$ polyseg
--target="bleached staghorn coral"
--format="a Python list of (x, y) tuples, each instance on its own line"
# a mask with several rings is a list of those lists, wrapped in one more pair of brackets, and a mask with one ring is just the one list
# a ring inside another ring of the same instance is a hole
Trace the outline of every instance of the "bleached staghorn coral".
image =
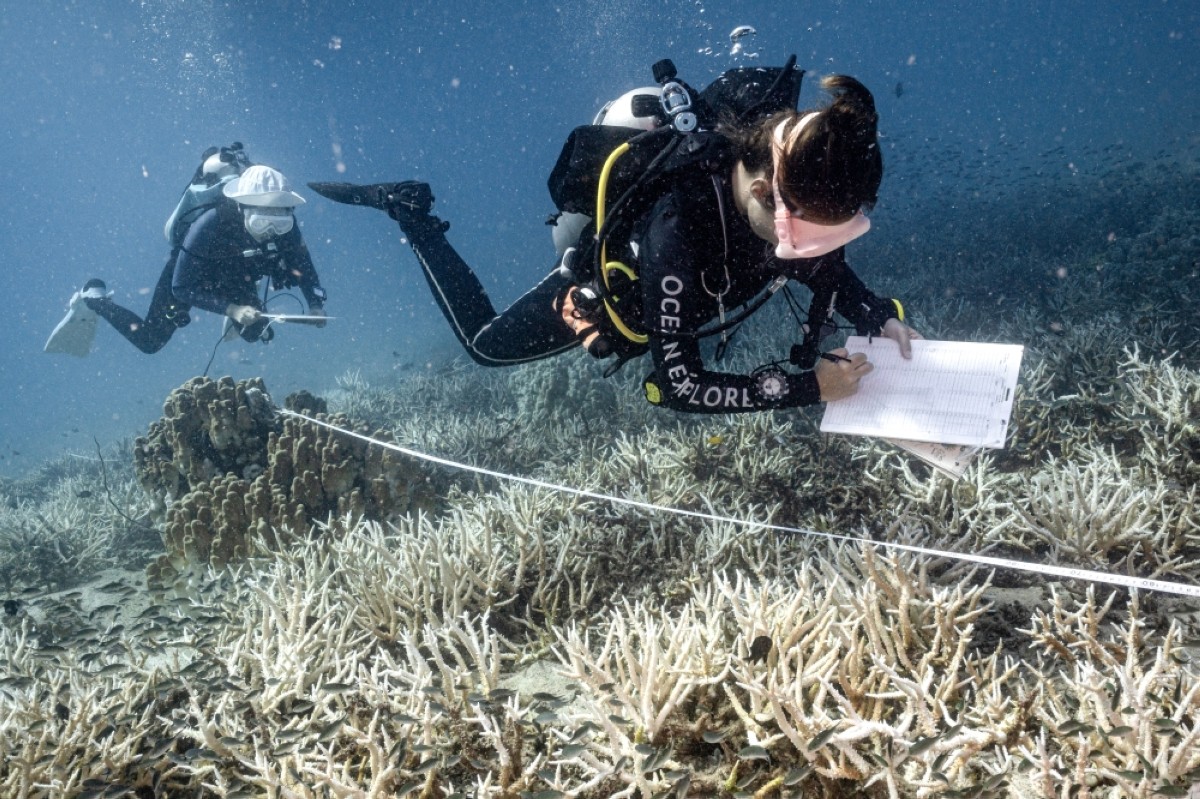
[(968, 546), (976, 551), (988, 551), (996, 546), (1012, 543), (995, 534), (996, 525), (1009, 514), (1002, 505), (1001, 497), (1011, 493), (1014, 477), (996, 468), (995, 457), (990, 453), (982, 453), (973, 460), (962, 478), (955, 480), (912, 459), (891, 445), (880, 442), (873, 453), (876, 459), (864, 469), (864, 478), (877, 487), (884, 505), (892, 509), (892, 518), (888, 520), (886, 539), (891, 540), (897, 523), (925, 528), (928, 546), (955, 550)]
[[(519, 582), (511, 579), (512, 552), (529, 551), (524, 591), (541, 582), (541, 571), (552, 562), (565, 578), (546, 581), (547, 590), (570, 584), (586, 568), (589, 601), (557, 603), (554, 622), (592, 623), (599, 630), (616, 610), (606, 607), (605, 598), (661, 596), (677, 615), (679, 607), (707, 608), (710, 600), (691, 600), (688, 591), (712, 583), (704, 563), (727, 564), (781, 585), (778, 601), (792, 601), (793, 582), (779, 574), (797, 566), (793, 550), (774, 534), (759, 535), (726, 523), (667, 520), (649, 512), (582, 501), (565, 520), (557, 515), (559, 500), (543, 497), (511, 512), (491, 481), (481, 480), (476, 495), (457, 495), (455, 506), (491, 503), (484, 513), (465, 512), (439, 526), (436, 519), (413, 523), (406, 531), (416, 541), (434, 531), (447, 538), (411, 560), (431, 581), (438, 572), (423, 565), (442, 557), (455, 562), (447, 573), (462, 576), (478, 556), (499, 552), (503, 568), (480, 571), (486, 584), (497, 586), (486, 626), (477, 610), (464, 618), (444, 610), (460, 602), (470, 608), (480, 595), (470, 577), (452, 585), (446, 597), (395, 587), (386, 567), (380, 566), (370, 579), (351, 580), (345, 572), (368, 561), (369, 549), (349, 537), (337, 558), (345, 558), (345, 570), (282, 570), (291, 579), (320, 581), (336, 594), (328, 606), (342, 608), (325, 626), (339, 619), (363, 633), (374, 619), (391, 619), (391, 634), (355, 640), (355, 650), (338, 656), (360, 659), (375, 677), (360, 677), (352, 690), (316, 676), (316, 687), (333, 686), (308, 698), (282, 700), (278, 714), (262, 718), (244, 714), (249, 686), (229, 676), (213, 655), (215, 629), (222, 624), (241, 630), (241, 612), (261, 612), (256, 595), (244, 584), (226, 586), (230, 608), (195, 607), (192, 620), (174, 619), (169, 634), (158, 630), (152, 635), (190, 647), (189, 657), (174, 664), (175, 680), (155, 672), (93, 676), (69, 690), (85, 692), (98, 681), (104, 689), (86, 711), (114, 726), (113, 738), (141, 737), (138, 762), (119, 773), (123, 761), (109, 760), (114, 770), (97, 778), (207, 797), (250, 792), (257, 795), (400, 794), (406, 789), (501, 795), (502, 772), (508, 772), (511, 790), (572, 790), (597, 776), (573, 761), (570, 748), (600, 737), (586, 725), (531, 720), (527, 707), (500, 691), (466, 692), (468, 707), (455, 705), (464, 688), (445, 694), (443, 672), (425, 656), (437, 649), (454, 674), (463, 669), (462, 684), (485, 683), (492, 671), (471, 655), (469, 667), (459, 665), (445, 650), (490, 652), (489, 647), (448, 644), (445, 638), (425, 639), (425, 623), (465, 627), (463, 634), (480, 638), (495, 626), (514, 638), (513, 614), (525, 601), (504, 602)], [(441, 452), (433, 435), (442, 430), (469, 456), (500, 456), (566, 482), (623, 495), (677, 497), (686, 507), (734, 511), (737, 516), (756, 516), (752, 504), (779, 522), (849, 531), (858, 528), (848, 519), (870, 515), (872, 531), (914, 543), (952, 536), (937, 519), (981, 516), (985, 501), (1012, 501), (1017, 480), (1003, 481), (1004, 472), (1031, 462), (1044, 465), (1045, 453), (1054, 452), (1061, 463), (1083, 463), (1075, 454), (1094, 437), (1128, 444), (1115, 450), (1127, 469), (1134, 469), (1132, 443), (1140, 442), (1138, 413), (1123, 421), (1117, 411), (1129, 412), (1125, 395), (1086, 401), (1065, 391), (1047, 396), (1038, 456), (1021, 462), (1000, 454), (975, 479), (976, 499), (935, 486), (929, 502), (921, 506), (924, 484), (912, 488), (914, 513), (926, 508), (930, 531), (895, 527), (895, 490), (880, 466), (880, 480), (860, 491), (863, 464), (884, 457), (873, 445), (819, 437), (807, 426), (810, 414), (787, 412), (739, 418), (718, 418), (683, 423), (634, 399), (620, 403), (619, 420), (639, 419), (626, 405), (654, 421), (629, 425), (629, 450), (654, 481), (637, 482), (640, 471), (607, 461), (609, 433), (601, 432), (572, 447), (561, 433), (577, 424), (573, 419), (547, 432), (509, 412), (513, 427), (499, 436), (514, 452), (481, 452), (492, 440), (481, 441), (472, 425), (495, 419), (493, 409), (511, 401), (519, 373), (480, 372), (479, 381), (455, 374), (445, 385), (471, 389), (460, 407), (392, 402), (387, 412), (407, 413), (416, 428), (430, 432), (431, 450)], [(855, 749), (876, 770), (860, 781), (821, 782), (817, 775), (799, 776), (781, 761), (781, 752), (800, 760), (813, 740), (798, 755), (779, 738), (766, 762), (753, 747), (739, 758), (749, 741), (721, 686), (698, 686), (681, 706), (683, 724), (667, 724), (686, 744), (669, 753), (638, 751), (585, 799), (596, 799), (627, 787), (636, 779), (632, 770), (657, 765), (649, 777), (677, 787), (676, 771), (693, 770), (693, 795), (725, 788), (764, 791), (777, 779), (785, 790), (861, 796), (864, 781), (879, 777), (867, 791), (885, 792), (886, 768), (874, 762), (876, 739), (863, 738)], [(961, 786), (976, 778), (974, 792), (1005, 781), (1021, 760), (1018, 747), (1043, 753), (1061, 772), (1054, 787), (1059, 795), (1087, 793), (1086, 759), (1059, 749), (1058, 730), (1035, 720), (1015, 725), (1007, 743), (987, 749), (978, 771), (966, 773)], [(918, 737), (899, 766), (901, 793), (921, 791), (934, 795), (952, 790), (935, 775), (954, 760), (953, 750), (928, 759), (919, 755), (974, 729), (969, 722), (959, 731), (947, 720), (942, 734)], [(974, 694), (965, 686), (962, 707), (952, 704), (951, 714), (970, 714), (1003, 701), (1003, 691), (1025, 699), (1011, 677), (992, 681), (999, 687)], [(865, 698), (887, 712), (905, 713), (910, 704), (902, 686), (923, 695), (926, 685), (894, 666), (896, 690)], [(760, 651), (728, 622), (732, 612), (714, 599), (729, 628), (723, 651), (747, 661)], [(437, 620), (413, 621), (401, 602), (389, 608), (390, 597), (417, 596), (413, 607), (424, 607), (425, 596), (438, 597)], [(148, 683), (157, 705), (150, 711), (123, 698), (124, 683)], [(1001, 307), (989, 301), (984, 315), (977, 304), (960, 317), (970, 321), (969, 336), (990, 336), (994, 330), (978, 330), (978, 319)], [(1110, 340), (1128, 340), (1129, 320), (1124, 317), (1094, 328)], [(19, 719), (18, 734), (56, 710), (47, 702)], [(86, 748), (62, 756), (91, 758), (107, 738), (100, 727)], [(836, 568), (849, 570), (840, 579), (864, 594), (858, 568), (844, 562)], [(283, 587), (259, 581), (278, 603), (296, 597)], [(754, 483), (764, 472), (758, 458), (769, 459), (782, 478)], [(1061, 690), (1073, 672), (1055, 673), (1051, 662), (1044, 676)], [(41, 749), (27, 778), (48, 783), (54, 776), (37, 770), (37, 761), (51, 752)], [(859, 609), (850, 604), (840, 610), (850, 632)], [(378, 547), (395, 547), (387, 527), (379, 529)], [(482, 547), (476, 541), (486, 523), (494, 542)], [(250, 765), (215, 749), (221, 744), (246, 757)], [(773, 442), (762, 435), (775, 424), (784, 442)], [(1166, 658), (1161, 666), (1166, 676), (1183, 666)], [(451, 766), (450, 746), (458, 746), (465, 759)], [(555, 549), (561, 530), (569, 525), (569, 544)], [(0, 784), (15, 778), (0, 759)], [(1153, 481), (1156, 467), (1149, 457), (1142, 466)], [(1023, 703), (1011, 705), (1011, 718), (1020, 721)], [(963, 676), (977, 684), (989, 682), (986, 669), (977, 677)], [(814, 585), (814, 599), (823, 598), (824, 578)], [(1079, 346), (1094, 347), (1099, 342), (1080, 335)], [(1158, 631), (1146, 627), (1142, 635), (1157, 642)], [(820, 504), (827, 496), (846, 498), (844, 502)], [(1092, 315), (1099, 300), (1092, 298), (1084, 315)], [(1094, 634), (1107, 641), (1111, 634), (1098, 627)], [(510, 540), (519, 524), (522, 544)], [(936, 587), (947, 573), (934, 569)], [(1183, 477), (1163, 475), (1187, 486), (1187, 473)], [(513, 663), (501, 656), (500, 674)], [(919, 663), (919, 645), (908, 659)], [(906, 784), (909, 766), (919, 772)], [(554, 763), (538, 759), (552, 751)], [(633, 366), (621, 378), (637, 376)], [(828, 739), (811, 751), (832, 746)], [(1036, 674), (1021, 672), (1036, 685)], [(588, 419), (594, 433), (601, 422)], [(671, 463), (659, 468), (659, 455)], [(727, 779), (736, 762), (736, 779)], [(370, 611), (359, 610), (370, 599)]]
[(1121, 409), (1121, 417), (1134, 425), (1139, 435), (1141, 450), (1138, 454), (1142, 460), (1175, 479), (1193, 485), (1200, 481), (1200, 415), (1200, 373), (1167, 360), (1156, 363), (1143, 361), (1136, 347), (1131, 351), (1126, 351), (1127, 359), (1121, 366), (1121, 377), (1131, 401), (1130, 407)]
[(707, 608), (687, 605), (675, 613), (641, 603), (626, 603), (611, 615), (598, 644), (593, 645), (591, 631), (574, 624), (558, 634), (559, 642), (555, 649), (571, 677), (591, 690), (582, 700), (585, 709), (572, 720), (593, 727), (597, 735), (566, 759), (580, 764), (587, 779), (571, 789), (577, 792), (592, 791), (610, 779), (625, 786), (619, 791), (609, 788), (612, 797), (640, 795), (647, 798), (671, 784), (658, 772), (668, 763), (670, 750), (678, 734), (670, 727), (678, 724), (691, 694), (702, 686), (718, 683), (727, 675), (727, 660), (722, 615), (711, 611), (715, 596), (709, 593)]
[(776, 584), (723, 586), (746, 637), (765, 634), (772, 644), (762, 666), (741, 657), (733, 667), (737, 687), (729, 693), (748, 729), (780, 763), (799, 762), (828, 779), (849, 779), (885, 783), (889, 796), (932, 794), (953, 787), (986, 783), (1003, 745), (1023, 724), (1023, 706), (1011, 696), (1016, 668), (1001, 665), (996, 654), (969, 653), (974, 621), (985, 611), (980, 599), (985, 587), (940, 589), (905, 557), (878, 558), (869, 548), (860, 557), (843, 549), (839, 568), (819, 577), (814, 569), (797, 574), (795, 590)]
[(940, 589), (905, 557), (883, 558), (845, 548), (832, 552), (831, 562), (805, 564), (792, 579), (752, 580), (742, 575), (722, 576), (677, 610), (635, 602), (616, 609), (594, 638), (573, 626), (562, 632), (556, 652), (586, 693), (570, 719), (579, 726), (559, 748), (559, 761), (582, 769), (582, 782), (568, 788), (588, 795), (651, 797), (673, 787), (706, 795), (734, 787), (762, 796), (815, 784), (885, 785), (888, 796), (930, 796), (955, 788), (986, 785), (993, 791), (1007, 780), (1008, 745), (1022, 738), (1031, 700), (1022, 697), (1015, 664), (1002, 664), (997, 654), (971, 653), (973, 622), (986, 610), (980, 600), (985, 587)]
[(58, 589), (76, 584), (83, 575), (92, 574), (139, 555), (147, 537), (157, 538), (153, 530), (135, 521), (150, 507), (147, 498), (139, 491), (127, 463), (110, 468), (90, 456), (86, 459), (66, 458), (61, 465), (43, 470), (48, 476), (33, 483), (10, 483), (0, 493), (0, 595), (39, 584)]
[(1134, 594), (1125, 620), (1113, 626), (1114, 593), (1101, 603), (1090, 589), (1083, 601), (1071, 605), (1055, 590), (1050, 608), (1036, 611), (1029, 634), (1040, 648), (1049, 666), (1065, 669), (1064, 679), (1045, 666), (1037, 670), (1040, 698), (1034, 707), (1036, 719), (1052, 732), (1038, 747), (1020, 746), (1020, 755), (1046, 799), (1067, 794), (1056, 787), (1063, 776), (1074, 776), (1065, 783), (1086, 790), (1092, 797), (1149, 797), (1159, 795), (1184, 795), (1183, 789), (1200, 780), (1200, 670), (1183, 645), (1183, 631), (1175, 619), (1161, 636), (1150, 636), (1140, 612), (1138, 596)]
[(1052, 458), (1034, 474), (1020, 474), (1010, 500), (998, 503), (997, 523), (989, 534), (1035, 551), (1048, 550), (1049, 562), (1075, 564), (1090, 568), (1117, 568), (1126, 573), (1150, 577), (1200, 574), (1200, 550), (1195, 539), (1200, 530), (1200, 511), (1197, 507), (1195, 485), (1185, 492), (1169, 486), (1162, 476), (1143, 468), (1124, 467), (1113, 451), (1092, 447), (1080, 452), (1081, 460), (1063, 463)]

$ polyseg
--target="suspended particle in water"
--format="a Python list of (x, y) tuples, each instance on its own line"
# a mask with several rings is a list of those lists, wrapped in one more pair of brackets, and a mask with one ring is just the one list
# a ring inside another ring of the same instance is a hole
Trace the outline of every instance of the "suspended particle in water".
[(759, 55), (747, 46), (751, 44), (752, 39), (757, 33), (756, 29), (749, 25), (739, 25), (733, 29), (729, 35), (731, 46), (730, 55), (733, 56), (743, 55), (748, 58), (753, 58)]

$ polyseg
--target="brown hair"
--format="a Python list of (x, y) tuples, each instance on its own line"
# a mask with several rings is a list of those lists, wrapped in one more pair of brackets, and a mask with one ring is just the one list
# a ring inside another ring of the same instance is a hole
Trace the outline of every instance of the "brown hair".
[[(794, 210), (802, 209), (823, 220), (842, 221), (864, 207), (869, 209), (875, 204), (883, 174), (883, 164), (877, 136), (877, 115), (872, 94), (863, 84), (850, 76), (832, 75), (821, 80), (821, 87), (833, 96), (832, 102), (807, 124), (786, 155), (780, 167), (780, 188), (785, 201)], [(722, 130), (733, 143), (736, 155), (751, 172), (765, 169), (768, 179), (773, 177), (772, 145), (774, 129), (782, 122), (786, 122), (785, 135), (808, 113), (790, 110), (774, 115), (747, 130), (722, 125)]]

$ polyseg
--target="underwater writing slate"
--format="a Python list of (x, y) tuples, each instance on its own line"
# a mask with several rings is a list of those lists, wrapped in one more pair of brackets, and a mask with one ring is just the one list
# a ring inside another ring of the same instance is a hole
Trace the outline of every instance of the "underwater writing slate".
[(848, 337), (846, 347), (850, 353), (864, 352), (875, 369), (862, 379), (854, 396), (828, 403), (820, 428), (822, 432), (900, 438), (933, 443), (1004, 448), (1023, 351), (1022, 345), (922, 340), (912, 340), (912, 360), (902, 359), (897, 343), (888, 338)]

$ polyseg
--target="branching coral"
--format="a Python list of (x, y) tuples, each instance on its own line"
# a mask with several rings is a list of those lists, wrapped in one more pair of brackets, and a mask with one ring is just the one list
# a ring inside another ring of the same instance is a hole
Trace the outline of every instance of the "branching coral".
[(1110, 629), (1113, 595), (1101, 604), (1091, 590), (1083, 601), (1070, 608), (1056, 591), (1049, 609), (1036, 611), (1029, 633), (1054, 665), (1068, 669), (1068, 680), (1053, 679), (1046, 670), (1038, 674), (1040, 699), (1035, 708), (1035, 717), (1055, 734), (1039, 753), (1026, 746), (1021, 751), (1027, 765), (1047, 780), (1051, 778), (1051, 765), (1077, 773), (1084, 785), (1098, 794), (1148, 798), (1155, 795), (1179, 795), (1179, 789), (1200, 779), (1200, 671), (1183, 646), (1180, 626), (1175, 620), (1155, 643), (1148, 641), (1145, 621), (1141, 617), (1136, 594), (1125, 621)]
[[(604, 493), (749, 521), (698, 519), (472, 478), (436, 492), (436, 516), (417, 497), (435, 471), (393, 471), (385, 453), (279, 418), (258, 384), (194, 383), (174, 399), (156, 439), (138, 445), (144, 480), (173, 517), (168, 546), (194, 579), (172, 600), (131, 589), (99, 604), (82, 595), (44, 596), (24, 591), (0, 612), (0, 784), (4, 796), (181, 795), (204, 797), (434, 797), (607, 799), (614, 796), (1017, 797), (1110, 799), (1180, 793), (1196, 778), (1197, 686), (1192, 608), (1181, 600), (1099, 601), (1067, 583), (1043, 601), (1037, 577), (975, 574), (945, 558), (923, 560), (762, 529), (765, 522), (941, 548), (990, 552), (1198, 581), (1194, 330), (1153, 279), (1128, 303), (1094, 289), (1134, 290), (1143, 274), (1181, 275), (1168, 245), (1196, 214), (1179, 208), (1160, 226), (1105, 252), (1044, 255), (998, 247), (982, 259), (998, 273), (916, 308), (923, 333), (1026, 342), (1028, 350), (1011, 449), (980, 457), (961, 481), (949, 481), (878, 442), (819, 436), (813, 410), (688, 420), (639, 403), (636, 367), (600, 384), (591, 362), (478, 372), (463, 364), (405, 373), (397, 386), (343, 379), (333, 404), (413, 447)], [(69, 504), (96, 488), (93, 471), (50, 469), (35, 490), (5, 491), (6, 567), (32, 575), (53, 543), (120, 525)], [(786, 319), (783, 309), (744, 328), (729, 353), (738, 370), (779, 357), (787, 345), (763, 333)], [(1176, 341), (1181, 354), (1159, 362), (1119, 350), (1133, 340), (1148, 354)], [(132, 505), (123, 476), (112, 481), (118, 506)], [(107, 562), (112, 543), (93, 551), (78, 567)], [(42, 535), (34, 511), (65, 535)], [(899, 247), (892, 262), (923, 264)], [(906, 277), (915, 296), (930, 275)], [(555, 664), (571, 677), (546, 681)]]

